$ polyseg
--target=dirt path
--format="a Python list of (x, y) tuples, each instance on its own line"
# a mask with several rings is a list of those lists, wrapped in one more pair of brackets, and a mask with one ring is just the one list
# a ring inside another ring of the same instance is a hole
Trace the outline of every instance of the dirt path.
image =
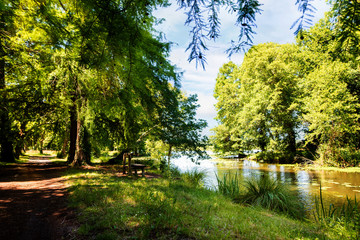
[(73, 239), (74, 215), (71, 210), (66, 207), (67, 196), (66, 185), (61, 175), (67, 168), (67, 166), (55, 164), (45, 160), (30, 160), (29, 163), (0, 167), (0, 239), (8, 240), (17, 239), (26, 240), (45, 239)]

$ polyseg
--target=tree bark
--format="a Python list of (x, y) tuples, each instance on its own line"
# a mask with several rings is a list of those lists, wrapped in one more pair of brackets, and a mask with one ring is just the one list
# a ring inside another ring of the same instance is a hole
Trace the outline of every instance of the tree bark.
[(19, 134), (18, 139), (15, 146), (15, 158), (17, 159), (19, 158), (21, 154), (24, 149), (25, 141), (25, 131), (27, 122), (25, 121), (23, 122), (21, 122), (20, 130)]
[(67, 133), (65, 134), (65, 138), (60, 152), (59, 157), (63, 158), (65, 157), (68, 144), (69, 140)]
[(72, 98), (73, 104), (70, 109), (70, 141), (69, 152), (67, 162), (70, 164), (72, 164), (75, 158), (76, 146), (77, 132), (77, 115), (76, 106), (75, 97)]
[(84, 164), (85, 160), (85, 155), (83, 150), (81, 146), (81, 137), (80, 130), (81, 132), (82, 123), (80, 119), (77, 120), (77, 125), (76, 142), (76, 148), (75, 157), (73, 162), (72, 165), (80, 166)]
[(288, 163), (293, 163), (296, 153), (296, 134), (294, 128), (291, 126), (290, 125), (288, 132), (288, 138), (287, 145), (288, 143), (287, 149), (287, 153), (288, 151), (289, 155)]

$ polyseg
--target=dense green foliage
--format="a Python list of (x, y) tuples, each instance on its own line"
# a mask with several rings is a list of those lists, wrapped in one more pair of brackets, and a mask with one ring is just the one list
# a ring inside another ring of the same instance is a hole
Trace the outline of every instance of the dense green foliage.
[[(317, 156), (323, 164), (338, 166), (355, 166), (360, 163), (358, 158), (359, 142), (359, 66), (356, 44), (351, 47), (337, 36), (340, 27), (336, 21), (332, 20), (334, 10), (308, 31), (302, 30), (297, 39), (297, 44), (278, 44), (270, 43), (253, 46), (247, 53), (240, 67), (231, 62), (226, 64), (221, 68), (217, 79), (214, 96), (218, 101), (216, 106), (218, 110), (217, 118), (221, 124), (214, 129), (216, 135), (213, 139), (215, 149), (224, 154), (256, 150), (261, 151), (257, 156), (265, 160), (293, 163), (298, 154), (304, 154), (296, 148), (307, 149)], [(347, 41), (353, 42), (359, 40), (360, 35), (348, 36)]]
[[(90, 152), (98, 155), (101, 149), (115, 149), (138, 152), (143, 151), (145, 138), (161, 133), (154, 139), (169, 145), (168, 157), (175, 145), (180, 149), (190, 148), (199, 154), (204, 140), (195, 129), (205, 127), (205, 122), (195, 120), (191, 113), (196, 109), (195, 99), (191, 96), (185, 101), (179, 90), (179, 75), (167, 59), (171, 47), (153, 27), (161, 21), (153, 16), (155, 8), (168, 6), (169, 2), (165, 0), (145, 1), (116, 0), (101, 2), (94, 0), (71, 1), (4, 0), (0, 5), (0, 87), (2, 104), (0, 109), (1, 161), (14, 161), (25, 147), (50, 148), (58, 150), (60, 156), (68, 155), (68, 163), (77, 164), (89, 162)], [(258, 0), (246, 1), (176, 1), (187, 14), (186, 25), (190, 26), (192, 38), (188, 48), (190, 52), (189, 61), (195, 60), (203, 65), (206, 61), (204, 53), (207, 41), (216, 39), (220, 34), (219, 10), (223, 7), (237, 16), (236, 24), (239, 28), (239, 38), (229, 49), (230, 54), (246, 49), (251, 45), (254, 32), (256, 15), (261, 12), (261, 5)], [(258, 144), (264, 149), (269, 143), (272, 149), (285, 148), (287, 156), (293, 158), (295, 130), (299, 123), (299, 115), (288, 117), (294, 112), (292, 103), (285, 100), (298, 90), (291, 89), (291, 84), (278, 92), (271, 104), (254, 110), (250, 115), (258, 115), (262, 111), (267, 111), (275, 104), (285, 104), (281, 110), (271, 112), (276, 120), (272, 126), (264, 126), (267, 115), (249, 125), (249, 131), (260, 131), (261, 138), (246, 138), (247, 147)], [(346, 18), (358, 14), (357, 2), (343, 4), (342, 1), (329, 1), (333, 6), (331, 22), (336, 24), (334, 36), (340, 40), (333, 47), (334, 52), (342, 52), (341, 59), (353, 59), (357, 48), (357, 18)], [(302, 15), (294, 24), (303, 39), (308, 33), (302, 30), (311, 20), (311, 12), (315, 10), (309, 0), (295, 1)], [(240, 148), (239, 137), (235, 139), (228, 127), (222, 128), (223, 140), (231, 142), (219, 147), (231, 150)], [(185, 125), (179, 114), (189, 115)], [(268, 137), (269, 130), (273, 135), (276, 141)], [(180, 125), (178, 133), (171, 130)], [(350, 89), (352, 93), (356, 92), (356, 85)], [(169, 115), (172, 121), (165, 121)]]
[(158, 21), (151, 13), (157, 7), (164, 7), (168, 5), (167, 1), (112, 1), (102, 2), (90, 0), (76, 1), (67, 0), (57, 1), (9, 1), (1, 2), (1, 79), (0, 86), (2, 102), (6, 103), (1, 106), (1, 161), (14, 161), (13, 152), (17, 158), (24, 148), (50, 148), (59, 151), (59, 156), (68, 155), (68, 163), (79, 165), (90, 162), (91, 154), (98, 155), (101, 149), (114, 149), (137, 152), (143, 148), (145, 140), (161, 132), (161, 141), (173, 141), (172, 145), (187, 150), (191, 150), (200, 153), (205, 140), (200, 135), (201, 129), (206, 126), (205, 121), (195, 119), (196, 96), (183, 96), (180, 91), (180, 75), (167, 59), (170, 49), (170, 43), (164, 42), (161, 36), (154, 28)]

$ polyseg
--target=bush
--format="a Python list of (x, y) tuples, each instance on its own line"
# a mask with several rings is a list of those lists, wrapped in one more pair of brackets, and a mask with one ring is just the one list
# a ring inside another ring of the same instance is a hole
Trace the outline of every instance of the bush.
[(256, 154), (256, 158), (257, 160), (261, 160), (265, 162), (274, 163), (274, 162), (279, 163), (292, 163), (291, 161), (293, 160), (293, 156), (291, 156), (291, 154), (284, 153), (272, 151), (262, 151), (264, 152), (259, 152)]
[(341, 167), (353, 167), (360, 166), (360, 150), (348, 147), (346, 148), (334, 148), (336, 147), (331, 148), (330, 146), (324, 144), (319, 147), (318, 152), (320, 156), (318, 160), (323, 164), (330, 166)]

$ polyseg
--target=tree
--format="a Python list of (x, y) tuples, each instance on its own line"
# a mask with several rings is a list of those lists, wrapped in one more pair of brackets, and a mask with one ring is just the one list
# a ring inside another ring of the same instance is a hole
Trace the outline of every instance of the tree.
[[(317, 116), (318, 120), (322, 119), (322, 122), (312, 119), (315, 125), (313, 127), (307, 120), (306, 125), (310, 128), (309, 132), (306, 136), (309, 143), (319, 142), (320, 146), (319, 151), (321, 159), (328, 164), (336, 165), (343, 161), (341, 154), (342, 151), (356, 152), (360, 145), (360, 137), (358, 129), (358, 125), (360, 121), (354, 122), (360, 112), (357, 101), (360, 95), (360, 91), (358, 67), (358, 57), (359, 51), (358, 46), (359, 36), (354, 29), (353, 23), (349, 19), (356, 20), (357, 11), (352, 7), (357, 7), (352, 3), (344, 1), (343, 6), (352, 5), (347, 7), (346, 11), (353, 14), (347, 18), (343, 12), (341, 17), (335, 8), (309, 30), (303, 32), (303, 39), (297, 38), (299, 46), (303, 47), (304, 54), (316, 58), (317, 63), (313, 66), (307, 79), (303, 81), (305, 88), (303, 91), (306, 97), (305, 106), (311, 105), (312, 113), (305, 111), (304, 117)], [(337, 114), (344, 115), (340, 118), (345, 121), (339, 121)], [(335, 91), (333, 83), (338, 86)], [(313, 89), (317, 89), (317, 93), (313, 93)], [(349, 25), (344, 25), (347, 20)], [(315, 126), (319, 124), (323, 126)]]
[(299, 50), (293, 45), (281, 45), (269, 43), (255, 46), (248, 52), (240, 68), (231, 63), (223, 66), (217, 79), (215, 91), (215, 96), (218, 101), (217, 107), (219, 110), (218, 117), (223, 124), (230, 130), (232, 140), (238, 142), (246, 150), (250, 150), (254, 148), (259, 148), (263, 151), (268, 150), (272, 150), (279, 151), (286, 154), (286, 160), (291, 162), (295, 155), (296, 151), (295, 139), (297, 135), (296, 131), (300, 124), (298, 108), (299, 104), (298, 99), (299, 92), (297, 88), (297, 83), (301, 74), (299, 63), (297, 58)]
[(349, 63), (347, 64), (336, 61), (334, 62), (326, 62), (308, 75), (305, 85), (304, 109), (303, 119), (307, 125), (309, 132), (306, 136), (307, 141), (311, 142), (315, 139), (319, 139), (321, 144), (320, 157), (324, 162), (335, 166), (340, 160), (340, 148), (349, 144), (344, 137), (347, 134), (353, 134), (359, 131), (359, 115), (357, 112), (359, 105), (357, 96), (351, 94), (347, 87), (346, 80), (350, 77), (352, 70)]
[(1, 155), (0, 160), (6, 162), (14, 162), (15, 160), (13, 152), (13, 137), (11, 133), (11, 121), (9, 117), (8, 97), (7, 88), (6, 90), (7, 82), (6, 84), (7, 58), (10, 54), (7, 50), (7, 46), (8, 38), (11, 34), (11, 29), (13, 13), (12, 9), (10, 7), (10, 2), (6, 1), (0, 2), (0, 95), (1, 104), (0, 111), (0, 129), (1, 141), (0, 139), (1, 149), (0, 147)]
[[(170, 159), (174, 152), (181, 153), (182, 155), (186, 155), (192, 158), (196, 155), (200, 158), (206, 157), (207, 155), (205, 151), (207, 140), (207, 136), (202, 136), (201, 132), (207, 125), (206, 121), (201, 119), (196, 119), (196, 110), (199, 106), (197, 103), (197, 96), (195, 95), (186, 96), (175, 89), (174, 88), (176, 95), (176, 101), (171, 105), (164, 105), (162, 109), (159, 111), (157, 127), (151, 132), (147, 146), (153, 146), (158, 145), (160, 149), (166, 148), (166, 154), (169, 166), (170, 164)], [(160, 143), (155, 143), (160, 140)]]

